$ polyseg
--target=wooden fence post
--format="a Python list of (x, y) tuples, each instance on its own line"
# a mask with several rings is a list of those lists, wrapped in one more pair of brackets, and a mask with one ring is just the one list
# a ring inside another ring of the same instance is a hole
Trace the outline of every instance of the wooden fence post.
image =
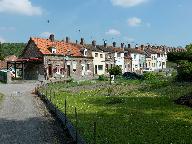
[(93, 129), (94, 138), (93, 141), (94, 139), (93, 143), (96, 144), (96, 122), (94, 122), (94, 128), (93, 126), (94, 131)]

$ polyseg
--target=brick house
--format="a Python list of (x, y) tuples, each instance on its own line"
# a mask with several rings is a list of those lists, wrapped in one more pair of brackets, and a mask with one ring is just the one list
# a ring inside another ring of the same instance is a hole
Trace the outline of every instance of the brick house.
[(17, 56), (13, 55), (12, 55), (5, 57), (5, 58), (2, 62), (0, 59), (0, 71), (2, 69), (6, 69), (7, 67), (7, 61), (15, 61), (17, 58)]
[(87, 55), (87, 49), (80, 44), (70, 42), (68, 37), (66, 37), (66, 40), (59, 41), (55, 40), (53, 33), (52, 35), (50, 35), (49, 39), (41, 38), (30, 38), (30, 39), (20, 58), (23, 59), (35, 59), (39, 62), (27, 64), (25, 65), (24, 74), (25, 79), (42, 79), (46, 78), (47, 79), (60, 77), (58, 78), (64, 78), (71, 77), (75, 79), (86, 78), (92, 78), (93, 76), (93, 59), (92, 57)]

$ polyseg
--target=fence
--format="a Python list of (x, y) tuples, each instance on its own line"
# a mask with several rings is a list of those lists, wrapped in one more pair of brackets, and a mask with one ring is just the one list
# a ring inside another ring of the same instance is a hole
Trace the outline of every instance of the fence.
[(11, 81), (11, 73), (8, 71), (0, 71), (0, 81), (4, 83), (10, 83)]
[[(73, 139), (73, 141), (77, 144), (86, 144), (85, 140), (80, 135), (78, 129), (78, 122), (79, 124), (77, 109), (75, 106), (74, 112), (75, 120), (75, 124), (73, 125), (69, 119), (67, 117), (67, 101), (65, 98), (64, 107), (64, 112), (61, 111), (57, 106), (53, 104), (53, 100), (55, 97), (55, 92), (52, 92), (50, 89), (49, 95), (50, 93), (50, 97), (48, 97), (48, 94), (47, 89), (45, 93), (45, 94), (40, 92), (39, 89), (39, 87), (38, 86), (35, 90), (36, 94), (42, 99), (50, 111), (55, 114), (55, 115), (63, 124), (68, 131), (70, 135)], [(97, 136), (96, 129), (96, 122), (94, 121), (92, 125), (93, 125), (92, 129), (93, 135), (93, 139), (92, 143), (95, 144), (96, 144), (96, 134)]]

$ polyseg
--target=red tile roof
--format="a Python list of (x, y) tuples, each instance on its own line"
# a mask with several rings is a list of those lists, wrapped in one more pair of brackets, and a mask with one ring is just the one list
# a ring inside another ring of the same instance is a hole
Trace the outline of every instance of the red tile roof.
[(31, 38), (31, 39), (36, 45), (39, 50), (42, 54), (52, 54), (50, 50), (51, 46), (52, 47), (56, 48), (56, 52), (55, 54), (61, 55), (65, 55), (69, 54), (73, 56), (82, 56), (81, 51), (80, 53), (80, 49), (83, 47), (80, 45), (71, 43), (67, 43), (63, 41), (56, 41), (52, 42), (50, 39), (38, 38)]

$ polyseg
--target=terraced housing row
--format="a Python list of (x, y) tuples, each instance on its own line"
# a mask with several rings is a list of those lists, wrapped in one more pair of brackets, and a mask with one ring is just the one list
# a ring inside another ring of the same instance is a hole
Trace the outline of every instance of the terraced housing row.
[(30, 38), (27, 45), (19, 59), (8, 63), (8, 67), (13, 66), (17, 69), (21, 69), (21, 76), (25, 79), (39, 79), (62, 78), (71, 77), (75, 79), (82, 79), (91, 78), (97, 75), (108, 75), (108, 70), (115, 65), (121, 66), (122, 73), (127, 72), (134, 72), (141, 73), (145, 70), (159, 71), (166, 68), (167, 57), (167, 53), (173, 51), (183, 51), (186, 49), (178, 48), (169, 48), (165, 46), (159, 46), (143, 45), (139, 46), (137, 45), (133, 47), (130, 44), (126, 45), (123, 42), (118, 48), (116, 42), (114, 42), (109, 46), (105, 41), (103, 45), (97, 45), (94, 39), (91, 44), (86, 44), (83, 38), (81, 38), (80, 42), (71, 42), (68, 36), (66, 39), (61, 41), (55, 40), (53, 33), (48, 39), (42, 38)]

